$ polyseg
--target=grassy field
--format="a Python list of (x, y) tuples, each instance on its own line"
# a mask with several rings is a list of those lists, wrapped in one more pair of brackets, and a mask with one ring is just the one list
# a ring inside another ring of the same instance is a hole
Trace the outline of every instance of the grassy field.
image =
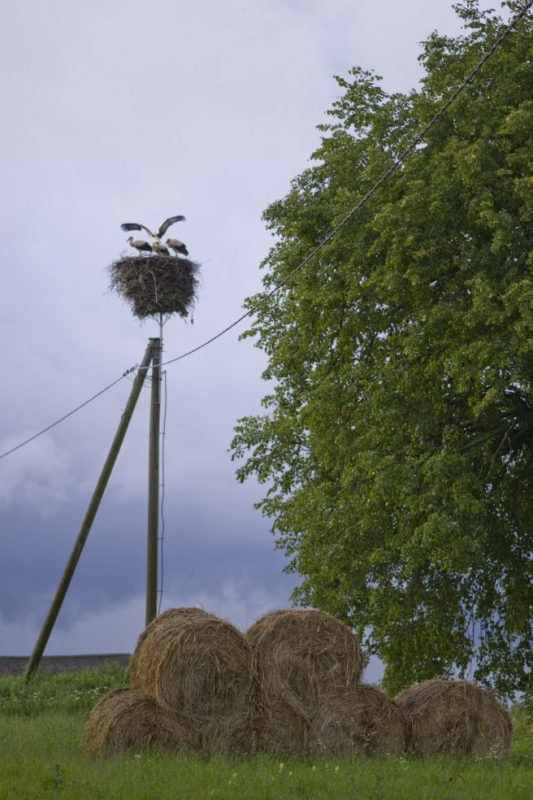
[(90, 759), (81, 752), (80, 745), (83, 726), (88, 713), (102, 694), (127, 682), (124, 669), (109, 668), (38, 677), (27, 686), (18, 678), (0, 678), (0, 800), (34, 800), (57, 797), (79, 800), (200, 800), (206, 798), (278, 799), (293, 798), (323, 798), (359, 800), (463, 800), (530, 800), (533, 796), (533, 719), (523, 710), (514, 711), (515, 731), (510, 759), (502, 764), (444, 759), (423, 761), (412, 758), (298, 759), (284, 761), (273, 757), (203, 759), (198, 756), (172, 756), (162, 753), (143, 755), (134, 753), (114, 759)]

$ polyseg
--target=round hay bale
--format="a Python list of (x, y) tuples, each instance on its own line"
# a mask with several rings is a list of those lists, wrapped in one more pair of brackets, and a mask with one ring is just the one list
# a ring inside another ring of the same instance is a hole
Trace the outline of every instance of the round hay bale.
[(230, 755), (250, 753), (252, 749), (252, 714), (251, 707), (247, 706), (232, 714), (215, 716), (210, 718), (196, 720), (196, 727), (199, 732), (199, 744), (198, 748), (201, 752), (212, 756), (217, 754)]
[(173, 752), (188, 749), (189, 740), (187, 732), (174, 715), (158, 706), (153, 699), (145, 696), (130, 688), (118, 688), (103, 696), (91, 712), (84, 727), (82, 743), (83, 750), (92, 756), (115, 755), (127, 750), (146, 751), (156, 748), (162, 748)]
[(435, 756), (444, 754), (456, 757), (471, 756), (500, 760), (508, 754), (511, 740), (512, 724), (509, 713), (496, 699), (491, 692), (465, 680), (453, 681), (434, 679), (413, 686), (397, 695), (395, 700), (407, 716), (411, 729), (411, 745), (414, 752), (421, 756)]
[(195, 721), (202, 725), (208, 720), (218, 717), (230, 717), (250, 709), (250, 699), (253, 688), (253, 674), (251, 649), (244, 635), (228, 622), (197, 608), (170, 609), (151, 622), (139, 638), (130, 665), (130, 682), (133, 687), (156, 700), (158, 704), (186, 719), (195, 727)]
[(336, 690), (324, 696), (311, 723), (311, 750), (315, 756), (334, 755), (378, 754), (399, 756), (406, 751), (408, 744), (408, 724), (404, 713), (394, 701), (373, 687), (361, 684), (354, 689), (346, 689)]
[(310, 753), (310, 725), (307, 717), (292, 705), (282, 700), (278, 700), (266, 706), (262, 705), (256, 707), (253, 723), (251, 746), (252, 752), (264, 752), (285, 757), (292, 757), (306, 755)]
[(133, 256), (121, 258), (112, 263), (108, 268), (110, 275), (110, 290), (118, 294), (131, 305), (134, 315), (141, 320), (152, 316), (177, 314), (185, 319), (194, 307), (198, 285), (199, 264), (182, 257), (149, 255), (151, 256)]
[(310, 719), (323, 695), (336, 688), (355, 687), (360, 679), (363, 667), (363, 653), (358, 640), (346, 625), (325, 612), (314, 610), (281, 609), (262, 616), (249, 628), (246, 635), (255, 657), (262, 702), (267, 707), (281, 700), (293, 706)]

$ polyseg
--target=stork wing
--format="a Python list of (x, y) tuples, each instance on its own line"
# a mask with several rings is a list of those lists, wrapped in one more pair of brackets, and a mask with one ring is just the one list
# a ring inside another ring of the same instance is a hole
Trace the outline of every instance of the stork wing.
[(178, 215), (169, 218), (164, 221), (160, 226), (155, 235), (159, 238), (163, 236), (166, 232), (170, 226), (177, 222), (186, 220), (183, 215)]
[(124, 223), (120, 226), (123, 231), (143, 230), (143, 229), (151, 236), (153, 236), (152, 232), (145, 226), (137, 223)]

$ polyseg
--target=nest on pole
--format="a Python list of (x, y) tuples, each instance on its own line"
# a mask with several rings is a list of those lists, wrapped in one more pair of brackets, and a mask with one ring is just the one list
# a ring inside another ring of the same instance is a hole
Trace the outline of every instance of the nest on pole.
[(151, 255), (147, 256), (139, 256), (123, 257), (113, 262), (108, 268), (110, 275), (110, 289), (130, 304), (134, 315), (141, 320), (160, 315), (170, 316), (177, 314), (183, 318), (187, 317), (193, 309), (197, 295), (199, 264), (184, 257)]

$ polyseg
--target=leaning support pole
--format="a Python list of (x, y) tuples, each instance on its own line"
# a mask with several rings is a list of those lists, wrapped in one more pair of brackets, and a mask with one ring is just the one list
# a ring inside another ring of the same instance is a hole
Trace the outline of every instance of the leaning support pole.
[(154, 349), (152, 364), (151, 411), (150, 418), (149, 451), (148, 500), (147, 558), (146, 593), (146, 626), (157, 616), (158, 552), (159, 493), (159, 451), (161, 395), (161, 338), (151, 339)]
[(149, 367), (155, 352), (154, 340), (150, 340), (138, 372), (133, 383), (132, 389), (106, 460), (83, 521), (77, 538), (54, 597), (36, 644), (27, 664), (23, 678), (28, 681), (37, 669), (58, 615), (95, 517), (121, 446), (142, 388)]

